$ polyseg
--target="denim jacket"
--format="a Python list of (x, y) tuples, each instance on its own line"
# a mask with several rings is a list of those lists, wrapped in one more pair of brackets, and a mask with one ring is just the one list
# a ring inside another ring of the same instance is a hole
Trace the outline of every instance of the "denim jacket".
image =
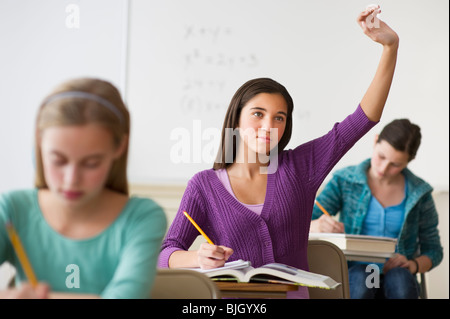
[[(398, 239), (397, 252), (411, 259), (420, 255), (426, 255), (431, 259), (433, 269), (441, 262), (443, 257), (443, 251), (438, 230), (438, 216), (432, 196), (432, 187), (422, 179), (414, 175), (409, 169), (405, 168), (402, 172), (406, 178), (408, 191), (406, 195), (405, 218)], [(345, 232), (349, 234), (361, 234), (365, 217), (367, 213), (371, 197), (371, 192), (368, 185), (366, 173), (370, 166), (370, 158), (357, 165), (346, 167), (335, 172), (331, 180), (326, 185), (317, 198), (318, 202), (332, 215), (339, 213), (339, 219), (345, 226)], [(312, 220), (320, 217), (322, 213), (318, 207), (314, 206)]]

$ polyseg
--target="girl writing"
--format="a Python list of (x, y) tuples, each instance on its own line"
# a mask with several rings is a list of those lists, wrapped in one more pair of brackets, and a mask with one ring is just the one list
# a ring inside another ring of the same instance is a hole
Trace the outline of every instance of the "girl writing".
[(360, 262), (349, 262), (350, 297), (357, 298), (418, 299), (419, 289), (414, 275), (419, 272), (423, 273), (438, 265), (444, 256), (438, 230), (438, 216), (432, 196), (432, 187), (408, 169), (408, 165), (416, 156), (421, 140), (421, 128), (407, 119), (397, 119), (385, 126), (379, 135), (375, 135), (375, 140), (372, 157), (355, 166), (351, 166), (338, 170), (320, 194), (318, 200), (332, 216), (339, 212), (339, 221), (320, 213), (319, 208), (314, 208), (311, 225), (311, 232), (334, 232), (398, 238), (398, 254), (378, 265), (382, 271), (379, 288), (369, 288), (365, 283), (367, 275), (366, 268), (368, 263)]
[[(16, 284), (20, 285), (26, 278), (4, 228), (8, 222), (12, 224), (21, 240), (36, 276), (40, 282), (36, 291), (22, 291), (31, 285), (18, 288), (20, 295), (42, 297), (44, 291), (49, 291), (46, 297), (148, 298), (156, 271), (157, 256), (166, 227), (165, 213), (153, 200), (128, 196), (128, 185), (126, 173), (130, 120), (128, 111), (117, 89), (108, 82), (96, 79), (82, 78), (65, 82), (55, 89), (43, 102), (38, 113), (36, 123), (36, 176), (34, 189), (8, 192), (0, 195), (0, 263), (7, 261), (17, 268)], [(14, 296), (18, 291), (3, 292)], [(42, 288), (45, 284), (49, 286), (47, 290)]]

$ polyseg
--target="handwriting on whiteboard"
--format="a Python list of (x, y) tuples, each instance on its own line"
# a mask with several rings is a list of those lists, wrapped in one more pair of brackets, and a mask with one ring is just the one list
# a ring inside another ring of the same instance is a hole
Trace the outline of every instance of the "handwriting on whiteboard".
[(257, 68), (259, 65), (258, 56), (253, 52), (248, 50), (244, 50), (238, 44), (233, 28), (228, 26), (212, 25), (203, 25), (191, 24), (185, 26), (183, 32), (183, 42), (180, 48), (183, 63), (184, 75), (181, 86), (182, 92), (180, 102), (180, 107), (183, 114), (188, 115), (197, 115), (222, 111), (226, 109), (231, 98), (228, 93), (227, 87), (235, 72), (245, 72)]
[(188, 52), (184, 54), (185, 60), (185, 68), (207, 66), (211, 66), (227, 68), (231, 70), (234, 68), (250, 67), (256, 67), (258, 63), (256, 55), (251, 53), (249, 54), (233, 54), (221, 52), (214, 52), (208, 51), (204, 52), (200, 49), (196, 48), (191, 52)]
[(208, 26), (200, 25), (202, 26), (194, 25), (186, 25), (184, 32), (184, 39), (187, 40), (196, 39), (200, 38), (202, 40), (208, 40), (214, 42), (218, 41), (222, 37), (227, 37), (232, 36), (232, 30), (230, 27), (218, 26)]

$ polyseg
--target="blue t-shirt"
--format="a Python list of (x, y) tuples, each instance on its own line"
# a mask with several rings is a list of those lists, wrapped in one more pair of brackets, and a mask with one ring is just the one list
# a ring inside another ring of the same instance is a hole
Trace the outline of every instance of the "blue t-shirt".
[(11, 221), (21, 241), (38, 280), (49, 284), (52, 291), (61, 292), (96, 294), (104, 298), (149, 298), (155, 275), (157, 260), (167, 221), (163, 210), (152, 199), (131, 197), (116, 220), (98, 235), (85, 239), (73, 239), (63, 236), (52, 228), (44, 218), (38, 203), (38, 193), (36, 189), (31, 190), (13, 191), (0, 195), (0, 264), (6, 261), (10, 262), (17, 269), (16, 282), (27, 280), (7, 235), (4, 223)]
[(405, 196), (401, 203), (395, 206), (383, 207), (375, 197), (371, 195), (368, 211), (363, 224), (361, 234), (366, 235), (398, 238), (404, 221), (407, 189), (407, 184), (405, 181), (405, 190), (404, 192)]
[[(398, 238), (404, 221), (407, 189), (407, 183), (405, 180), (405, 190), (404, 192), (405, 196), (401, 203), (393, 206), (383, 207), (381, 203), (372, 195), (369, 203), (369, 207), (362, 226), (361, 234), (365, 235)], [(369, 264), (368, 262), (353, 262), (348, 264), (350, 266), (358, 263)], [(382, 271), (384, 263), (376, 263)]]

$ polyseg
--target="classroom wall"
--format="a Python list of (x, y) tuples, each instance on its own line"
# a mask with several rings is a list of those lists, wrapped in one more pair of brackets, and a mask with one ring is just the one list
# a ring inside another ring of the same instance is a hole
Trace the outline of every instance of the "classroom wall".
[[(312, 1), (284, 0), (180, 0), (162, 1), (132, 0), (130, 8), (130, 29), (128, 61), (127, 99), (134, 114), (134, 126), (130, 165), (130, 177), (134, 183), (184, 183), (197, 171), (211, 167), (218, 147), (215, 133), (219, 133), (228, 103), (239, 86), (253, 77), (271, 77), (285, 85), (294, 99), (294, 127), (289, 149), (325, 133), (335, 124), (356, 108), (373, 76), (381, 53), (381, 47), (367, 38), (355, 21), (357, 15), (369, 2), (360, 0), (337, 1), (333, 0)], [(422, 127), (423, 141), (416, 159), (410, 167), (437, 189), (448, 190), (449, 133), (448, 114), (449, 110), (448, 85), (448, 1), (436, 0), (379, 0), (382, 10), (382, 17), (401, 36), (397, 67), (392, 87), (381, 122), (356, 144), (337, 165), (335, 169), (359, 162), (371, 155), (374, 136), (386, 124), (395, 118), (407, 117)], [(180, 151), (180, 142), (185, 148)]]
[(127, 23), (127, 0), (117, 0), (71, 1), (67, 0), (0, 0), (0, 188), (0, 192), (17, 188), (32, 187), (34, 170), (33, 155), (33, 140), (35, 116), (40, 103), (51, 90), (62, 81), (75, 77), (99, 77), (111, 81), (124, 94), (125, 82)]
[[(0, 111), (0, 148), (9, 155), (2, 156), (0, 168), (0, 191), (31, 186), (33, 171), (33, 129), (36, 110), (43, 97), (60, 81), (77, 76), (95, 76), (107, 79), (117, 85), (125, 97), (132, 114), (132, 129), (129, 172), (131, 183), (185, 183), (196, 171), (211, 167), (218, 144), (216, 137), (220, 130), (224, 113), (233, 93), (245, 81), (256, 76), (268, 76), (278, 80), (288, 88), (295, 100), (294, 129), (289, 148), (325, 133), (334, 123), (353, 111), (373, 76), (381, 49), (364, 36), (355, 21), (356, 14), (368, 4), (361, 0), (332, 1), (262, 0), (230, 1), (208, 0), (40, 0), (1, 0), (0, 5), (0, 39), (3, 45), (0, 51)], [(410, 167), (438, 190), (448, 190), (449, 134), (448, 0), (385, 0), (379, 2), (382, 7), (382, 17), (397, 31), (401, 39), (397, 67), (392, 87), (381, 122), (352, 148), (337, 165), (335, 169), (357, 162), (370, 155), (374, 134), (395, 117), (408, 117), (421, 126), (423, 134), (422, 147)], [(188, 151), (187, 161), (173, 156), (181, 142)], [(187, 132), (187, 140), (182, 141), (180, 135)], [(72, 18), (77, 11), (79, 20)]]
[(430, 271), (426, 275), (428, 298), (435, 299), (449, 299), (449, 293), (449, 239), (449, 192), (435, 192), (433, 196), (439, 216), (439, 223), (438, 227), (441, 238), (441, 242), (444, 250), (444, 257), (440, 265)]
[[(289, 148), (325, 133), (334, 123), (353, 111), (373, 76), (381, 49), (364, 36), (355, 21), (356, 14), (367, 4), (360, 0), (335, 1), (261, 0), (231, 1), (207, 0), (83, 0), (1, 0), (0, 5), (0, 38), (3, 44), (0, 53), (0, 95), (1, 99), (0, 132), (0, 148), (9, 156), (2, 156), (0, 168), (0, 191), (31, 186), (33, 171), (33, 129), (36, 110), (43, 97), (60, 81), (77, 76), (95, 76), (107, 79), (117, 85), (125, 97), (132, 114), (132, 129), (129, 172), (131, 183), (185, 183), (196, 171), (211, 167), (218, 144), (215, 138), (220, 130), (224, 113), (233, 93), (244, 81), (256, 76), (268, 76), (280, 81), (290, 90), (295, 102), (293, 134)], [(423, 134), (422, 147), (410, 167), (438, 190), (448, 190), (449, 134), (448, 0), (385, 0), (379, 2), (382, 7), (382, 17), (401, 35), (398, 63), (392, 87), (381, 122), (352, 148), (337, 165), (335, 169), (357, 162), (370, 155), (374, 134), (395, 117), (408, 117), (421, 126)], [(173, 155), (180, 143), (188, 147), (187, 163)], [(187, 140), (182, 141), (179, 132), (187, 133)], [(72, 19), (77, 11), (80, 18)]]

